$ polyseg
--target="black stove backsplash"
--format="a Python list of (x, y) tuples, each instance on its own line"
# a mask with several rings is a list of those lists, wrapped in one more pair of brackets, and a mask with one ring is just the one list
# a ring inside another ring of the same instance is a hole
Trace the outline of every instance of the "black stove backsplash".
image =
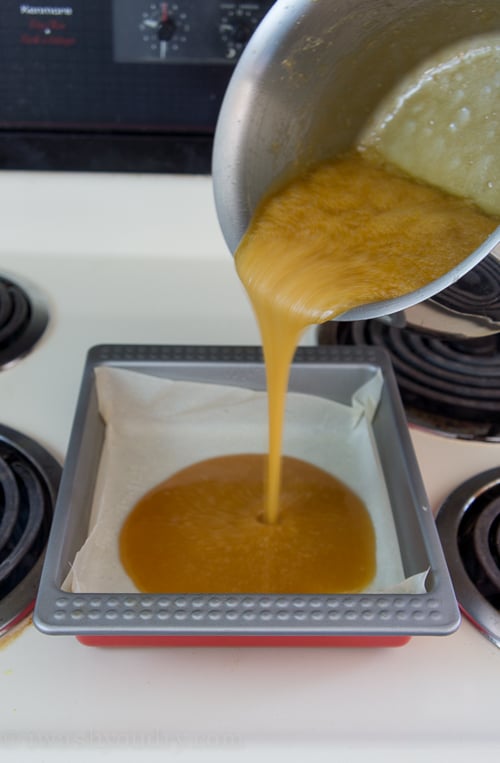
[(0, 169), (113, 170), (159, 172), (209, 172), (213, 133), (224, 93), (236, 62), (255, 28), (271, 5), (270, 1), (177, 0), (171, 3), (146, 0), (73, 0), (36, 3), (2, 0), (0, 7)]

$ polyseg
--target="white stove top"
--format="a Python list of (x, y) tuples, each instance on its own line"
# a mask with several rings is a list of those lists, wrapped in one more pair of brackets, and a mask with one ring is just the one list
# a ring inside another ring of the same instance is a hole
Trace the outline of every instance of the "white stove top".
[[(94, 649), (81, 646), (74, 638), (43, 636), (30, 625), (15, 639), (0, 647), (0, 749), (9, 749), (9, 760), (72, 760), (136, 760), (138, 753), (150, 761), (182, 753), (182, 760), (252, 760), (257, 750), (292, 759), (317, 753), (317, 759), (338, 753), (338, 760), (418, 760), (453, 754), (455, 761), (500, 750), (498, 711), (500, 652), (465, 621), (456, 633), (449, 637), (415, 638), (405, 647), (391, 650), (279, 649)], [(62, 461), (65, 454), (86, 351), (97, 343), (257, 344), (259, 340), (254, 320), (220, 233), (213, 208), (210, 178), (4, 173), (0, 175), (0, 272), (30, 280), (48, 299), (52, 317), (50, 327), (35, 350), (19, 364), (0, 373), (0, 422), (32, 436)], [(418, 431), (411, 432), (432, 507), (436, 509), (447, 494), (467, 477), (500, 464), (500, 444), (464, 443)]]

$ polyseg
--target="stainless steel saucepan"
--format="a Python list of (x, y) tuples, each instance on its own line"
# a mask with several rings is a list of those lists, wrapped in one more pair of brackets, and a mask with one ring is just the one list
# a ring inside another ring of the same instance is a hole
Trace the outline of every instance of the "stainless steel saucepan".
[[(446, 46), (475, 35), (500, 31), (500, 2), (496, 0), (296, 0), (277, 0), (250, 40), (234, 72), (222, 106), (216, 130), (213, 159), (213, 184), (218, 217), (226, 241), (233, 254), (259, 201), (276, 181), (312, 164), (350, 148), (382, 97), (413, 67)], [(385, 316), (398, 326), (410, 325), (434, 332), (464, 336), (476, 336), (500, 331), (500, 299), (488, 293), (493, 281), (500, 292), (500, 228), (451, 272), (423, 288), (399, 298), (365, 305), (343, 314), (339, 320), (354, 320)], [(492, 108), (500, 116), (500, 103)]]

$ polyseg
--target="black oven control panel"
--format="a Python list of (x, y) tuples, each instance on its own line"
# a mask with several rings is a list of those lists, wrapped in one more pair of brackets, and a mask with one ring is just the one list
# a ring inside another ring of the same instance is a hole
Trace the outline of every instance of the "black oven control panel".
[[(210, 145), (222, 99), (236, 62), (260, 21), (273, 4), (273, 0), (51, 0), (24, 2), (18, 0), (0, 0), (0, 168), (56, 168), (58, 163), (69, 168), (115, 169), (117, 153), (124, 168), (156, 171), (165, 166), (162, 152), (165, 145), (175, 146), (176, 169), (193, 164), (182, 156), (198, 145)], [(151, 158), (160, 151), (160, 161)], [(135, 161), (140, 153), (146, 161)]]
[(123, 62), (206, 63), (232, 63), (236, 60), (270, 4), (251, 0), (208, 2), (204, 0), (178, 0), (174, 2), (151, 2), (147, 0), (113, 0), (113, 31), (115, 60)]

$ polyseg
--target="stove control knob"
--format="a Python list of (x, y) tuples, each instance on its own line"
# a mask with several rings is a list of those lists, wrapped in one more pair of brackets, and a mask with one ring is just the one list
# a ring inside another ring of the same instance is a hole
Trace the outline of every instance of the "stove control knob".
[(157, 33), (159, 41), (170, 41), (174, 35), (176, 31), (177, 27), (175, 20), (170, 16), (160, 22), (157, 28)]
[(263, 3), (259, 4), (247, 2), (239, 4), (235, 3), (224, 3), (223, 11), (219, 19), (219, 34), (225, 50), (225, 58), (228, 60), (236, 58), (240, 55), (243, 49), (258, 25), (265, 12), (272, 3)]
[(244, 44), (248, 41), (251, 36), (254, 29), (252, 25), (247, 20), (241, 19), (234, 24), (230, 33), (230, 37), (233, 42), (237, 44)]
[(148, 4), (147, 9), (143, 11), (138, 28), (141, 39), (136, 45), (131, 58), (130, 51), (126, 52), (126, 60), (146, 60), (150, 58), (158, 58), (168, 60), (172, 59), (177, 60), (186, 51), (190, 29), (190, 22), (187, 13), (181, 9), (181, 4), (177, 2), (153, 2)]

